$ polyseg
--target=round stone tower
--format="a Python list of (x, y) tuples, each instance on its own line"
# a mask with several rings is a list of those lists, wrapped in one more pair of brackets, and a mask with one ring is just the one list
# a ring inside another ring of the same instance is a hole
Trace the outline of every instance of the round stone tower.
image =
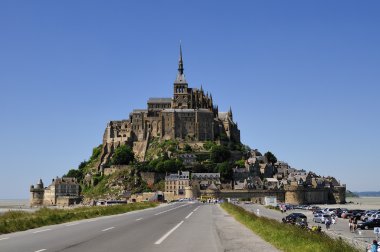
[(185, 198), (194, 198), (194, 196), (192, 188), (193, 187), (187, 186), (185, 188)]
[(42, 180), (40, 179), (36, 186), (32, 185), (31, 184), (30, 191), (31, 192), (30, 199), (30, 206), (32, 207), (37, 206), (41, 206), (43, 205), (44, 195), (44, 186)]

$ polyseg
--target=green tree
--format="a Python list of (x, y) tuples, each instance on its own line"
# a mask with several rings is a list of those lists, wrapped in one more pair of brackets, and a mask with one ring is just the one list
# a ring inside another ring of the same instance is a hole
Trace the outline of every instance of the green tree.
[(70, 169), (67, 174), (62, 177), (71, 177), (75, 178), (79, 181), (81, 181), (83, 178), (83, 174), (81, 170), (74, 169)]
[(231, 180), (232, 178), (232, 169), (227, 161), (222, 163), (218, 163), (216, 167), (216, 171), (219, 172), (221, 177), (223, 181), (227, 180)]
[(203, 144), (203, 148), (206, 150), (211, 150), (212, 148), (213, 147), (217, 145), (212, 141), (207, 141)]
[(217, 163), (221, 163), (229, 159), (231, 155), (231, 153), (228, 149), (228, 148), (224, 146), (219, 145), (217, 146), (212, 147), (210, 154), (210, 158), (212, 162)]
[(83, 171), (86, 166), (88, 163), (86, 160), (82, 161), (78, 166), (78, 170), (79, 170)]
[(264, 155), (269, 163), (273, 164), (272, 165), (277, 162), (277, 159), (275, 155), (269, 151), (264, 154)]
[(157, 163), (156, 167), (156, 171), (160, 173), (164, 173), (168, 172), (168, 173), (172, 172), (176, 172), (183, 169), (184, 167), (183, 162), (178, 159), (168, 159), (170, 160), (161, 161)]
[(190, 145), (189, 144), (185, 144), (184, 149), (185, 152), (192, 152), (192, 149)]
[(191, 167), (191, 171), (196, 173), (200, 173), (207, 172), (207, 171), (206, 167), (202, 164), (196, 163), (198, 164), (196, 164)]
[(244, 168), (245, 166), (245, 160), (243, 159), (236, 161), (235, 164), (237, 166), (240, 168)]
[(131, 148), (132, 147), (130, 147), (126, 145), (121, 145), (115, 150), (111, 160), (111, 164), (114, 165), (127, 165), (134, 160), (134, 154)]

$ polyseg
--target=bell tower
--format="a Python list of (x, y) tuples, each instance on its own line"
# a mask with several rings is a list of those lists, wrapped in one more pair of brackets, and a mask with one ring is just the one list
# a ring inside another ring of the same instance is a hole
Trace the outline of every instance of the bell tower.
[(182, 48), (180, 43), (180, 53), (178, 67), (178, 71), (176, 79), (174, 83), (174, 92), (172, 108), (189, 108), (189, 103), (188, 84), (185, 78), (184, 71), (182, 55)]

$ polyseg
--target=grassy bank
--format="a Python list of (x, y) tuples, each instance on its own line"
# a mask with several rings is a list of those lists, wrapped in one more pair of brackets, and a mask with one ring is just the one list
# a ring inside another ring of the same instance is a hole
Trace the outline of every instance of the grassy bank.
[(290, 252), (307, 251), (314, 252), (318, 251), (323, 252), (327, 251), (332, 252), (339, 252), (343, 251), (348, 252), (357, 252), (357, 250), (341, 239), (334, 239), (322, 233), (316, 233), (308, 232), (295, 226), (287, 224), (282, 224), (275, 220), (263, 217), (259, 217), (254, 214), (249, 212), (238, 206), (228, 203), (223, 203), (222, 206), (225, 210), (237, 220), (243, 224), (265, 240), (281, 250)]
[(30, 229), (48, 225), (57, 224), (78, 220), (92, 218), (102, 216), (118, 214), (157, 206), (157, 203), (134, 203), (130, 204), (109, 206), (80, 207), (66, 210), (62, 209), (56, 209), (42, 208), (33, 213), (29, 213), (20, 211), (10, 211), (0, 216), (0, 234), (2, 234)]

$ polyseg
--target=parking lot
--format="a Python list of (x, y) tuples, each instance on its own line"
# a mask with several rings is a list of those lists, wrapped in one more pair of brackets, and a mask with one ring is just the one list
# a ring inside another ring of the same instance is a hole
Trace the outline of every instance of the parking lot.
[[(367, 244), (372, 242), (376, 237), (373, 230), (360, 230), (358, 229), (354, 232), (350, 232), (349, 225), (349, 220), (341, 218), (336, 218), (336, 223), (331, 225), (329, 230), (326, 230), (325, 224), (312, 222), (314, 216), (312, 210), (301, 209), (297, 209), (287, 210), (286, 213), (282, 213), (278, 210), (269, 209), (262, 205), (255, 204), (251, 204), (239, 203), (238, 205), (251, 212), (273, 219), (275, 219), (281, 222), (284, 217), (292, 213), (301, 213), (306, 215), (309, 227), (316, 225), (321, 225), (322, 231), (334, 238), (341, 237), (359, 248), (364, 248)], [(361, 224), (361, 221), (357, 222)]]

